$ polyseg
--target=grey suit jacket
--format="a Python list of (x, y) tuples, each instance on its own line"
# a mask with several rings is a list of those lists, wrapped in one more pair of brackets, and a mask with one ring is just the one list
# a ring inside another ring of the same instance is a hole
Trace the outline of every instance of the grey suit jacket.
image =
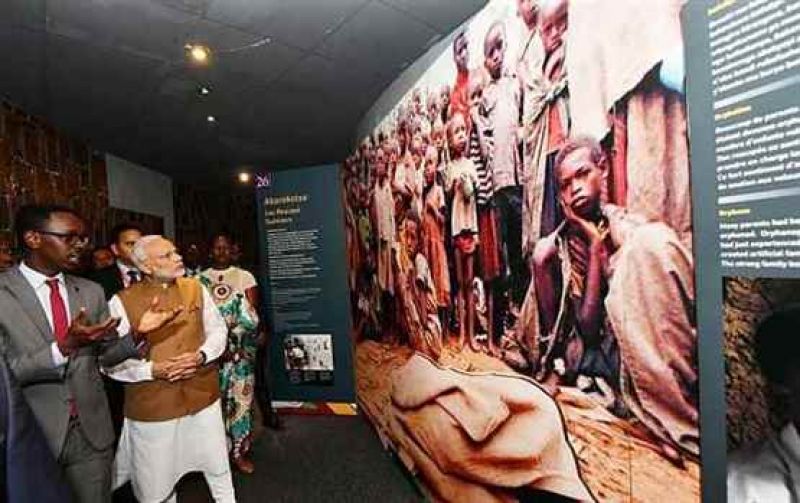
[[(53, 362), (51, 348), (54, 337), (44, 311), (33, 289), (17, 267), (0, 274), (0, 352), (6, 359), (13, 374), (36, 417), (55, 456), (59, 456), (63, 447), (69, 421), (68, 397), (75, 399), (83, 431), (91, 444), (98, 450), (110, 447), (115, 440), (102, 378), (99, 372), (99, 365), (112, 366), (131, 357), (139, 357), (130, 335), (121, 338), (115, 337), (103, 342), (82, 348), (71, 355), (66, 366), (56, 367)], [(65, 275), (71, 319), (76, 317), (81, 307), (85, 307), (89, 323), (97, 323), (107, 318), (108, 310), (102, 288), (95, 283), (75, 276)]]

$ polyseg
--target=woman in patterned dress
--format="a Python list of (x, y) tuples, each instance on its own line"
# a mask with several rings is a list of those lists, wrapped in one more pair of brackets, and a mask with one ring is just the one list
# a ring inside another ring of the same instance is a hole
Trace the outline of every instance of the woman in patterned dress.
[(213, 237), (210, 246), (210, 255), (212, 266), (201, 273), (199, 279), (209, 290), (228, 327), (228, 341), (226, 351), (220, 359), (220, 389), (230, 457), (233, 465), (243, 473), (252, 474), (255, 466), (248, 458), (251, 445), (253, 424), (253, 405), (255, 381), (255, 358), (257, 349), (258, 317), (254, 308), (257, 304), (257, 284), (252, 274), (232, 264), (232, 241), (228, 235), (220, 234)]

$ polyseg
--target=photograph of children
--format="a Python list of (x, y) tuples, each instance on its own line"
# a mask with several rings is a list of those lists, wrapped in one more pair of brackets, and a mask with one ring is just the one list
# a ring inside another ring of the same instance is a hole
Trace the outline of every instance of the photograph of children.
[(315, 335), (303, 334), (301, 335), (292, 335), (287, 337), (284, 342), (284, 353), (286, 370), (319, 371), (334, 371), (333, 360), (332, 335)]
[(362, 409), (436, 501), (653, 501), (698, 502), (700, 491), (697, 344), (687, 130), (682, 59), (681, 0), (649, 2), (606, 0), (493, 0), (459, 29), (416, 83), (342, 164), (357, 393)]
[(800, 279), (730, 277), (723, 280), (723, 327), (726, 380), (728, 455), (728, 502), (741, 503), (767, 501), (776, 503), (797, 501), (800, 495), (800, 435), (800, 339), (796, 336), (800, 321)]

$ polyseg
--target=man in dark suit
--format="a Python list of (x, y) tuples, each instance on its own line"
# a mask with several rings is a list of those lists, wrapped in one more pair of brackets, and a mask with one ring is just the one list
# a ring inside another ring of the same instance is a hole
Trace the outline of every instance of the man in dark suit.
[(110, 248), (115, 257), (115, 263), (108, 267), (94, 271), (86, 277), (101, 285), (107, 300), (123, 289), (140, 280), (141, 274), (134, 264), (131, 254), (134, 244), (143, 234), (142, 229), (135, 224), (123, 223), (114, 227), (111, 232)]
[[(72, 209), (61, 206), (25, 206), (15, 216), (15, 232), (24, 255), (20, 265), (0, 274), (0, 350), (43, 431), (51, 451), (58, 460), (76, 502), (101, 502), (111, 500), (111, 467), (114, 437), (99, 366), (111, 366), (139, 355), (139, 335), (131, 334), (119, 337), (116, 330), (119, 320), (109, 316), (102, 290), (96, 283), (64, 273), (77, 269), (88, 240), (85, 223)], [(153, 305), (134, 332), (144, 334), (159, 327), (176, 314)]]
[[(133, 263), (132, 252), (134, 244), (143, 234), (142, 228), (132, 223), (120, 223), (111, 230), (109, 246), (115, 258), (115, 262), (110, 266), (93, 271), (85, 277), (101, 285), (107, 301), (120, 291), (141, 279), (141, 273)], [(104, 383), (114, 428), (115, 438), (119, 437), (123, 422), (124, 393), (122, 384), (104, 376)]]
[(35, 418), (25, 400), (4, 359), (0, 357), (0, 501), (11, 503), (66, 503), (70, 501), (70, 490), (63, 479), (58, 465)]

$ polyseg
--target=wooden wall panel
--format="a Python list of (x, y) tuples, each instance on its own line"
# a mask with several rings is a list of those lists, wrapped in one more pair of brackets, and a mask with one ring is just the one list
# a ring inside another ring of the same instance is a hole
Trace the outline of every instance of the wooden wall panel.
[(65, 135), (41, 119), (27, 114), (10, 104), (3, 102), (0, 106), (0, 190), (0, 239), (10, 239), (13, 225), (13, 215), (20, 206), (31, 203), (50, 203), (65, 204), (79, 211), (92, 226), (96, 238), (100, 238), (107, 218), (108, 196), (104, 156), (94, 154), (89, 144)]
[[(10, 239), (14, 213), (21, 205), (29, 203), (55, 203), (68, 205), (81, 213), (92, 227), (94, 244), (106, 244), (110, 230), (117, 222), (130, 221), (138, 223), (148, 232), (164, 232), (162, 218), (109, 207), (105, 159), (103, 154), (95, 154), (89, 144), (65, 135), (40, 118), (31, 116), (10, 104), (3, 102), (0, 106), (0, 215), (0, 240)], [(255, 266), (258, 256), (256, 237), (254, 196), (252, 191), (221, 191), (175, 183), (174, 190), (177, 241), (179, 245), (198, 244), (201, 248), (203, 257), (207, 256), (207, 242), (212, 233), (222, 231), (230, 233), (241, 246), (243, 265), (251, 268)]]

